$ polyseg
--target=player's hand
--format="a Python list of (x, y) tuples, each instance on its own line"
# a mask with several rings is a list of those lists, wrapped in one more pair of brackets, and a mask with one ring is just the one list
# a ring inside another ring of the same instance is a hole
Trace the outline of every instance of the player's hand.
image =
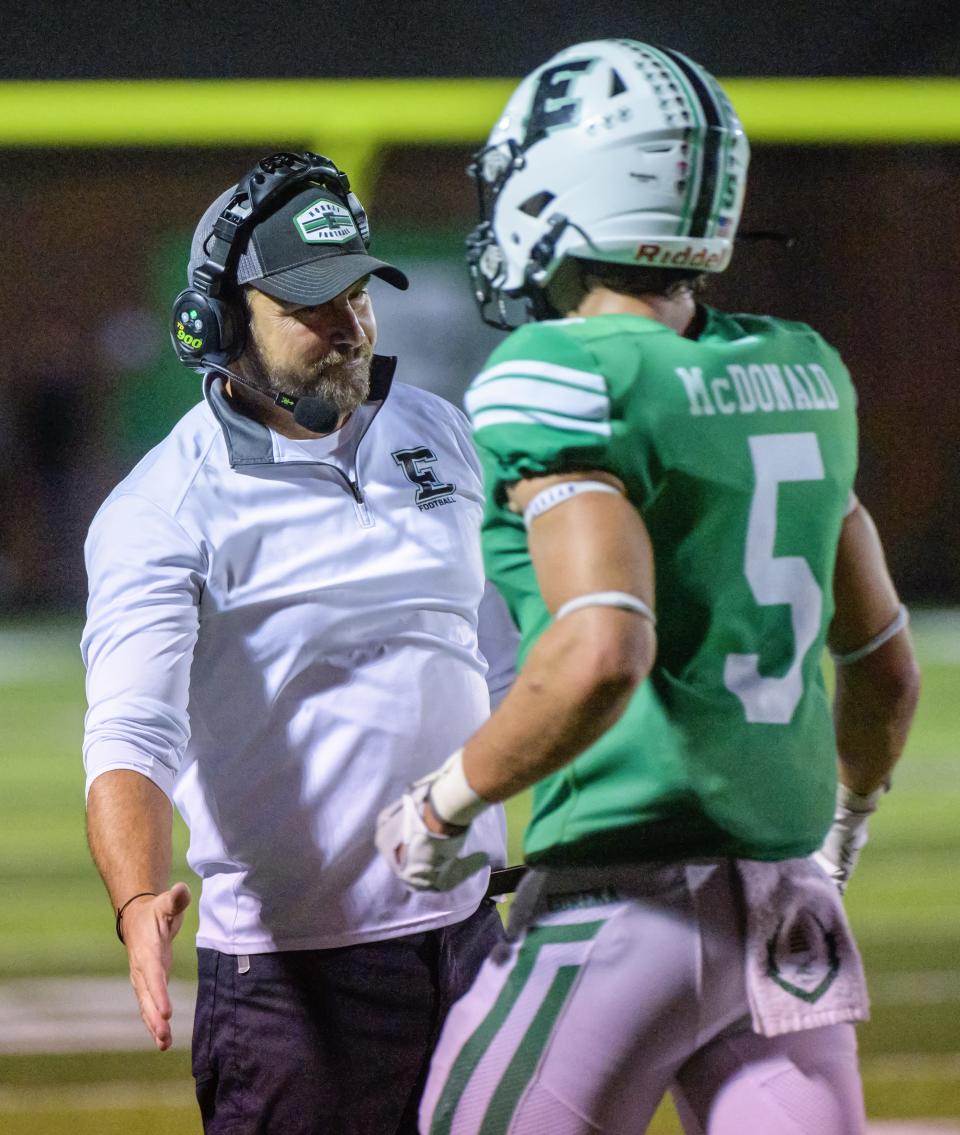
[(819, 851), (814, 853), (812, 858), (836, 884), (841, 894), (843, 894), (868, 838), (868, 818), (875, 811), (884, 789), (879, 789), (866, 796), (858, 795), (841, 783), (837, 791), (837, 803), (833, 822)]
[(130, 968), (130, 979), (138, 1001), (141, 1018), (159, 1050), (164, 1051), (170, 1047), (172, 1040), (170, 1021), (173, 1012), (167, 988), (172, 961), (172, 943), (182, 924), (184, 913), (192, 898), (186, 883), (178, 882), (170, 889), (155, 896), (140, 899), (128, 906), (123, 913), (123, 932)]
[[(423, 812), (430, 807), (427, 800), (433, 778), (429, 777), (416, 783), (398, 800), (381, 811), (377, 820), (375, 844), (397, 878), (414, 890), (449, 891), (488, 864), (487, 854), (479, 852), (460, 858), (469, 827), (455, 829), (457, 834), (442, 834), (429, 830)], [(431, 816), (436, 827), (442, 826)], [(446, 831), (455, 830), (446, 824)]]

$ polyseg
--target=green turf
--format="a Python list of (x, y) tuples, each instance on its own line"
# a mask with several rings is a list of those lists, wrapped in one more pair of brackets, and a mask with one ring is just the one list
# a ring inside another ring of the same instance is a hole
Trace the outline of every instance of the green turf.
[[(859, 1030), (869, 1113), (875, 1117), (960, 1117), (960, 895), (955, 867), (960, 858), (960, 780), (954, 772), (960, 668), (957, 615), (917, 619), (917, 638), (924, 676), (924, 690), (915, 731), (888, 798), (873, 823), (871, 841), (846, 899), (875, 991), (873, 1019)], [(76, 644), (80, 627), (75, 622), (50, 621), (0, 627), (0, 719), (5, 723), (0, 808), (0, 977), (124, 974), (124, 953), (114, 937), (109, 902), (87, 854), (83, 832), (82, 773), (79, 754), (83, 714), (82, 674)], [(185, 1053), (0, 1057), (0, 1129), (7, 1135), (72, 1135), (200, 1131), (189, 1097), (189, 1062)], [(193, 910), (182, 933), (175, 961), (176, 975), (192, 976)], [(510, 804), (511, 856), (515, 862), (528, 801), (524, 798)], [(651, 1130), (656, 1135), (674, 1135), (679, 1129), (669, 1108), (663, 1108)], [(183, 862), (186, 834), (177, 822), (177, 876), (194, 883)], [(123, 1093), (141, 1083), (150, 1105), (123, 1104)], [(109, 1107), (97, 1108), (97, 1085), (112, 1092)], [(922, 993), (915, 1003), (903, 1002), (916, 980)], [(83, 1093), (81, 1102), (70, 1104), (71, 1084)], [(952, 981), (954, 992), (942, 998), (934, 994)], [(933, 979), (934, 996), (922, 984)]]
[(27, 1110), (2, 1115), (3, 1135), (175, 1135), (201, 1135), (202, 1129), (196, 1107), (191, 1105), (180, 1107), (158, 1107), (154, 1104), (150, 1109), (77, 1110), (76, 1108), (52, 1110), (45, 1107), (41, 1110)]
[(190, 1076), (190, 1055), (187, 1050), (175, 1048), (163, 1053), (147, 1050), (137, 1052), (73, 1053), (50, 1055), (0, 1055), (0, 1082), (4, 1087), (22, 1090), (60, 1085), (103, 1084), (114, 1082), (182, 1082)]

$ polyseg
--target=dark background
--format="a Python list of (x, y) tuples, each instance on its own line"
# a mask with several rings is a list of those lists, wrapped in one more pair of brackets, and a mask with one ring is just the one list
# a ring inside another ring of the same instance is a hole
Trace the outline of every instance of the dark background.
[[(208, 202), (262, 155), (258, 149), (0, 149), (1, 315), (5, 332), (0, 371), (0, 609), (77, 606), (83, 599), (81, 543), (92, 513), (110, 488), (198, 394), (194, 379), (177, 368), (166, 340), (166, 305), (180, 286), (190, 231)], [(876, 518), (905, 598), (913, 602), (960, 603), (960, 524), (954, 502), (960, 469), (960, 317), (960, 146), (763, 146), (755, 146), (744, 228), (774, 228), (797, 236), (797, 246), (742, 245), (730, 271), (713, 283), (707, 298), (720, 306), (765, 311), (811, 323), (841, 349), (861, 393), (862, 459), (858, 490)], [(836, 6), (827, 3), (375, 4), (156, 5), (6, 7), (0, 79), (519, 76), (571, 41), (627, 34), (685, 50), (719, 75), (957, 75), (960, 56), (960, 4), (910, 2)], [(374, 252), (409, 265), (445, 264), (464, 308), (471, 306), (466, 278), (458, 267), (463, 234), (475, 221), (473, 191), (462, 173), (472, 147), (406, 147), (388, 148), (364, 200), (373, 218)], [(432, 301), (427, 272), (402, 311), (427, 350), (447, 337), (449, 314)], [(442, 391), (455, 398), (496, 338), (477, 322)]]
[(636, 0), (523, 0), (378, 2), (293, 3), (287, 0), (224, 4), (131, 2), (118, 4), (66, 3), (45, 0), (20, 6), (6, 1), (0, 78), (222, 78), (437, 76), (521, 76), (562, 47), (586, 39), (623, 36), (666, 45), (691, 54), (717, 75), (957, 75), (960, 9), (955, 0), (773, 0), (713, 0), (644, 2)]

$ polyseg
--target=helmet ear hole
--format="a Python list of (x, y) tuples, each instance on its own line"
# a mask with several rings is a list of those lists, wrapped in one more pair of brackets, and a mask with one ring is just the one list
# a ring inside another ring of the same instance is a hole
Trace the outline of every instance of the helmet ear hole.
[(543, 212), (547, 205), (555, 199), (555, 194), (549, 191), (544, 190), (527, 198), (519, 207), (519, 210), (531, 217), (537, 217)]

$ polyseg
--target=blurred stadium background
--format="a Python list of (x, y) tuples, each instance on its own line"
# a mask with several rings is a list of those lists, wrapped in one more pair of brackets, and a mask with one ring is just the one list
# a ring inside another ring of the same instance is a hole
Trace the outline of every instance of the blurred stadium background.
[[(293, 5), (236, 5), (228, 16), (194, 6), (65, 6), (40, 1), (8, 25), (0, 60), (0, 306), (5, 334), (0, 360), (0, 945), (0, 1132), (22, 1133), (196, 1132), (186, 1048), (157, 1057), (142, 1037), (104, 894), (85, 851), (82, 828), (82, 677), (77, 647), (83, 600), (82, 540), (91, 516), (108, 490), (200, 395), (196, 380), (174, 362), (165, 331), (168, 302), (182, 285), (192, 225), (208, 202), (266, 152), (283, 147), (318, 149), (348, 169), (373, 219), (374, 252), (407, 268), (414, 286), (405, 296), (375, 291), (381, 350), (401, 356), (400, 379), (431, 387), (455, 401), (497, 337), (476, 319), (461, 260), (462, 237), (475, 220), (474, 196), (463, 170), (518, 77), (568, 42), (617, 34), (687, 50), (724, 79), (755, 146), (744, 227), (793, 234), (797, 245), (745, 245), (707, 298), (722, 307), (763, 310), (812, 323), (840, 348), (861, 391), (862, 465), (857, 487), (884, 534), (895, 577), (913, 610), (926, 686), (916, 733), (848, 899), (874, 988), (874, 1019), (860, 1031), (869, 1110), (876, 1120), (960, 1119), (960, 828), (960, 786), (955, 771), (960, 663), (960, 519), (951, 504), (960, 476), (960, 285), (960, 14), (954, 2), (904, 0), (838, 7), (825, 1), (680, 4), (527, 2)], [(187, 925), (176, 964), (183, 1000), (189, 1001), (192, 961)], [(666, 1108), (653, 1127), (659, 1135), (678, 1130)], [(183, 1045), (190, 1032), (181, 1010), (176, 1034)], [(512, 816), (515, 844), (525, 804)]]

